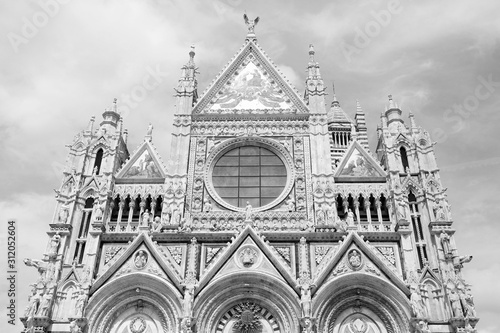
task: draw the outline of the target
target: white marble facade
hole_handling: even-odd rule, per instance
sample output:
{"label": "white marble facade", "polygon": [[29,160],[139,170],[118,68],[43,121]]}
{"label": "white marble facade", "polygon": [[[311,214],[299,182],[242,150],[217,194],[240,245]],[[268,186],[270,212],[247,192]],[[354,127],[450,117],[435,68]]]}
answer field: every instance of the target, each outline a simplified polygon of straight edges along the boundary
{"label": "white marble facade", "polygon": [[148,128],[144,141],[130,154],[117,102],[105,112],[98,126],[93,117],[86,129],[77,135],[70,147],[68,162],[58,194],[54,217],[49,226],[47,251],[43,258],[25,260],[38,273],[23,320],[27,332],[158,333],[190,332],[251,333],[329,332],[340,333],[473,332],[478,320],[470,288],[460,272],[471,257],[463,256],[455,246],[453,221],[428,132],[418,126],[412,115],[404,122],[403,113],[391,96],[378,128],[377,155],[370,153],[364,114],[359,102],[352,121],[335,97],[331,107],[326,107],[325,90],[314,48],[310,47],[305,94],[300,93],[288,83],[258,44],[254,30],[258,20],[245,19],[249,29],[243,46],[202,95],[198,96],[194,48],[178,82],[172,148],[165,163],[153,143],[153,124]]}

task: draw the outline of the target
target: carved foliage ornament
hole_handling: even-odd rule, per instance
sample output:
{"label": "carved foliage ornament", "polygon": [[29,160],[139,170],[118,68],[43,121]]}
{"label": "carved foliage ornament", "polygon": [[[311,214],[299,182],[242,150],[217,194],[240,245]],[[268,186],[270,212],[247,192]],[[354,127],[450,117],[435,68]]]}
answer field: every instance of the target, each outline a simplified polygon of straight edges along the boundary
{"label": "carved foliage ornament", "polygon": [[253,303],[249,302],[244,302],[235,307],[237,314],[234,316],[237,320],[233,327],[233,333],[262,333],[262,323],[260,322],[261,314],[260,316],[261,307]]}

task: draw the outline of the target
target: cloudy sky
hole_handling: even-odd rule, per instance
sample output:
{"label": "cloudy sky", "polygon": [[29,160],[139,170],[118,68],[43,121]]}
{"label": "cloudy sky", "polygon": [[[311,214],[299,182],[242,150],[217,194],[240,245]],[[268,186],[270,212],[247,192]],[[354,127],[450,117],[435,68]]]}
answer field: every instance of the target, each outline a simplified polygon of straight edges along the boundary
{"label": "cloudy sky", "polygon": [[[41,258],[46,246],[48,224],[54,212],[54,189],[60,186],[62,165],[73,137],[84,128],[93,114],[99,119],[104,108],[109,107],[115,97],[124,114],[125,127],[129,129],[129,149],[134,150],[140,143],[150,122],[154,123],[154,142],[164,159],[168,156],[174,100],[172,96],[183,64],[187,61],[190,44],[196,45],[196,62],[201,73],[198,78],[200,94],[243,43],[246,32],[242,17],[245,10],[250,17],[261,16],[256,31],[259,43],[298,90],[303,91],[309,44],[314,44],[325,83],[331,88],[333,80],[342,107],[353,116],[357,98],[366,112],[373,150],[379,116],[385,107],[388,94],[392,94],[407,116],[410,111],[414,113],[417,123],[428,130],[437,142],[436,153],[453,212],[460,254],[473,254],[474,260],[466,266],[464,277],[472,284],[480,320],[478,327],[481,333],[499,333],[500,291],[497,282],[500,271],[499,249],[500,229],[496,223],[500,212],[498,201],[500,154],[499,148],[500,68],[500,5],[497,0],[387,1],[260,1],[226,0],[205,1],[159,0],[140,1],[124,0],[32,0],[0,2],[0,182],[0,216],[2,221],[15,217],[18,223],[19,257]],[[18,312],[26,305],[28,284],[35,281],[35,271],[21,266],[18,284],[20,291]],[[154,72],[158,85],[142,96],[132,95],[150,74]],[[4,244],[6,227],[0,233]],[[6,286],[2,277],[2,296]],[[0,328],[6,323],[3,314]],[[1,265],[6,268],[2,254]]]}

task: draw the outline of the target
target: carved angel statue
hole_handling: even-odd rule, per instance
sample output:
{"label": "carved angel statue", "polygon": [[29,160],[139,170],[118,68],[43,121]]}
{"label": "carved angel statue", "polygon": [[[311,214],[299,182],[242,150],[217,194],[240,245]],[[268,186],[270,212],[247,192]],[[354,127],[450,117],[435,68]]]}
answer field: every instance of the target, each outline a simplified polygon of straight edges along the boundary
{"label": "carved angel statue", "polygon": [[243,17],[247,26],[249,34],[254,34],[254,29],[255,27],[258,23],[260,19],[257,17],[253,20],[249,20],[248,15],[247,17],[246,12]]}

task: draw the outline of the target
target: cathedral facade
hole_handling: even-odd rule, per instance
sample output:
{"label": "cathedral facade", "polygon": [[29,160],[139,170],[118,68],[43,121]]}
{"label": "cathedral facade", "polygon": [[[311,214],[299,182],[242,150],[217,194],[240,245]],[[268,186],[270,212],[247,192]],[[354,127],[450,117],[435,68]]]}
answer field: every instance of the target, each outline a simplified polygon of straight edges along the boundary
{"label": "cathedral facade", "polygon": [[412,114],[406,122],[402,111],[391,97],[377,127],[378,141],[373,153],[369,148],[365,115],[359,102],[352,119],[334,96],[331,106],[326,107],[326,92],[313,46],[309,50],[305,91],[302,95],[286,81],[258,43],[253,29],[258,21],[245,18],[248,30],[243,46],[204,92],[198,95],[197,72],[192,48],[177,87],[171,150],[165,164],[154,145],[152,124],[147,130],[143,141],[134,151],[128,151],[126,130],[116,103],[104,112],[98,125],[93,118],[69,147],[69,157],[57,196],[54,216],[49,225],[47,249],[42,259],[24,259],[38,274],[22,319],[26,332],[151,333],[297,333],[301,332],[344,333],[476,332],[477,317],[470,288],[461,276],[461,269],[472,257],[461,256],[455,245],[453,220],[434,154],[434,145],[427,131],[418,126]]}

